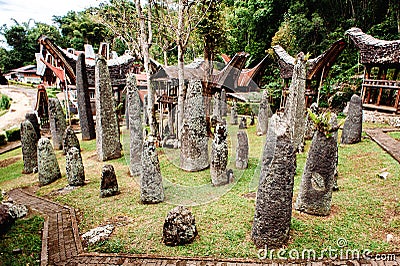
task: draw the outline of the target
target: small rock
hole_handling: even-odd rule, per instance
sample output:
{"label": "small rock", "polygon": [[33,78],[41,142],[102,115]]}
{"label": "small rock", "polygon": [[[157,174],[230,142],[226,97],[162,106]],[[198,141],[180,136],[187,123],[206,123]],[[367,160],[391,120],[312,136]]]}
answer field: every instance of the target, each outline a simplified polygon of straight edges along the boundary
{"label": "small rock", "polygon": [[389,174],[389,172],[385,171],[378,174],[379,179],[380,178],[386,180]]}
{"label": "small rock", "polygon": [[187,244],[192,242],[197,235],[198,234],[195,222],[195,217],[191,214],[190,210],[183,206],[177,206],[169,212],[165,220],[163,228],[163,241],[165,245],[170,246],[174,246]]}
{"label": "small rock", "polygon": [[81,236],[84,242],[88,243],[89,244],[94,244],[102,240],[104,240],[108,238],[111,234],[113,232],[114,226],[115,225],[110,224],[106,224],[108,225],[98,227],[93,229],[92,229]]}
{"label": "small rock", "polygon": [[13,249],[12,252],[14,254],[21,254],[22,253],[22,249],[20,248],[15,248],[17,249]]}
{"label": "small rock", "polygon": [[386,242],[388,243],[392,241],[394,238],[395,237],[391,234],[387,234],[386,238]]}
{"label": "small rock", "polygon": [[13,219],[18,219],[23,217],[27,215],[28,211],[27,207],[24,205],[9,203],[4,203],[2,204],[8,207],[8,212]]}

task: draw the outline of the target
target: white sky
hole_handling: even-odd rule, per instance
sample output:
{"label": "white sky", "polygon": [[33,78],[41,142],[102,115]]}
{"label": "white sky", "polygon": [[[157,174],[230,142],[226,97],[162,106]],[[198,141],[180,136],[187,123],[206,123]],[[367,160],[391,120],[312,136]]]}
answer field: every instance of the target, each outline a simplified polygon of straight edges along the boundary
{"label": "white sky", "polygon": [[15,24],[11,19],[12,18],[16,19],[19,23],[28,22],[29,19],[33,19],[37,22],[41,22],[52,25],[52,15],[61,16],[66,15],[68,11],[72,10],[77,11],[81,11],[88,7],[97,6],[104,0],[0,0],[0,26],[6,23],[9,27]]}

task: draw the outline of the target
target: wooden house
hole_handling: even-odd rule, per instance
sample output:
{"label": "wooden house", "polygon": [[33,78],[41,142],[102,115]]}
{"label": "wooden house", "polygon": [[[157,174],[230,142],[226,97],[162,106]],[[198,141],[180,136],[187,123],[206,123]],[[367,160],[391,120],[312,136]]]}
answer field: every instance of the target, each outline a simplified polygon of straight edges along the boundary
{"label": "wooden house", "polygon": [[364,65],[364,73],[362,85],[362,96],[363,108],[368,109],[396,113],[400,113],[400,108],[399,104],[400,98],[400,80],[398,80],[400,65],[400,40],[389,41],[376,39],[372,36],[365,33],[359,28],[352,28],[346,31],[346,35],[350,37],[356,46],[360,51],[360,63]]}

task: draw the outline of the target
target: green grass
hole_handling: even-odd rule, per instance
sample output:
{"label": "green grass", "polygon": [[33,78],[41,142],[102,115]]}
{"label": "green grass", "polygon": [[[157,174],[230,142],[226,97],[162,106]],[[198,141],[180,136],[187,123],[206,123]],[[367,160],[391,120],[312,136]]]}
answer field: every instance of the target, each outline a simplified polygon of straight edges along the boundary
{"label": "green grass", "polygon": [[[37,194],[73,207],[78,210],[80,232],[83,233],[92,228],[109,223],[117,225],[110,239],[88,248],[89,251],[108,252],[120,252],[169,256],[207,256],[223,258],[235,257],[246,258],[257,258],[257,249],[251,240],[251,229],[253,220],[255,199],[243,196],[255,190],[259,175],[257,171],[265,137],[257,137],[254,126],[247,130],[250,143],[250,159],[249,168],[244,171],[235,171],[236,183],[221,191],[213,190],[206,185],[210,182],[209,169],[196,173],[187,173],[177,168],[169,157],[176,158],[174,152],[159,149],[159,159],[164,180],[177,185],[182,190],[176,190],[166,187],[167,202],[155,205],[144,205],[140,203],[140,190],[137,178],[129,176],[125,158],[104,162],[97,162],[95,147],[95,140],[81,142],[82,152],[87,184],[68,193],[60,195],[57,190],[66,186],[65,169],[65,157],[57,150],[57,156],[63,178],[47,186],[37,188]],[[400,220],[399,164],[370,139],[363,139],[360,144],[339,146],[339,191],[333,194],[331,215],[324,217],[319,217],[303,214],[293,211],[289,243],[286,249],[313,249],[319,251],[330,246],[335,248],[337,239],[345,238],[350,248],[369,249],[375,252],[399,250]],[[174,206],[168,202],[179,202],[189,204],[194,200],[205,204],[190,207],[196,219],[199,235],[192,244],[182,247],[167,247],[162,244],[162,226],[166,215]],[[121,193],[111,198],[99,198],[99,191],[102,165],[111,163],[115,168]],[[0,181],[0,187],[7,190],[24,185],[34,185],[37,181],[37,174],[14,176],[14,169],[0,171],[0,176],[13,176],[4,181]],[[307,153],[297,154],[297,166],[293,202],[296,199]],[[376,176],[383,168],[391,173],[386,181]],[[231,128],[229,142],[234,146],[237,132]],[[386,236],[389,232],[395,236],[395,242],[386,243]],[[8,155],[0,155],[0,160],[18,155],[18,151],[13,151]],[[231,166],[234,155],[230,154]],[[311,143],[307,142],[306,151]],[[124,146],[124,153],[129,150]]]}
{"label": "green grass", "polygon": [[387,134],[393,138],[400,141],[400,132],[388,132],[385,134]]}
{"label": "green grass", "polygon": [[[43,228],[44,219],[38,216],[34,216],[29,218],[16,220],[16,221],[4,235],[0,236],[0,259],[1,265],[40,265],[41,239],[41,231]],[[14,254],[12,250],[21,249],[21,253]]]}

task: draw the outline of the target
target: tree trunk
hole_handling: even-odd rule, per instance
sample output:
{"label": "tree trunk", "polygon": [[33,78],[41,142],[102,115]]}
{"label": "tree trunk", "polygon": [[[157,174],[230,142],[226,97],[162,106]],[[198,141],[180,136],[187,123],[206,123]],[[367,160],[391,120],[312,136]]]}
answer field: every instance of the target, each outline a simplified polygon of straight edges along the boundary
{"label": "tree trunk", "polygon": [[181,127],[183,123],[184,104],[186,96],[186,92],[184,76],[184,53],[182,45],[178,45],[178,82],[179,86],[178,101],[178,139],[181,139]]}

